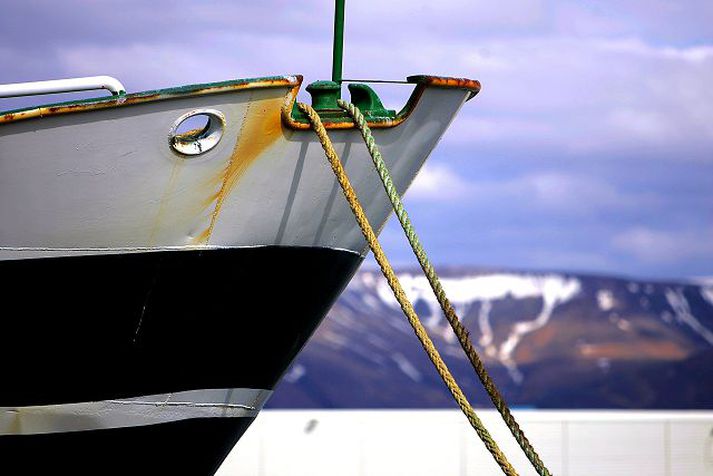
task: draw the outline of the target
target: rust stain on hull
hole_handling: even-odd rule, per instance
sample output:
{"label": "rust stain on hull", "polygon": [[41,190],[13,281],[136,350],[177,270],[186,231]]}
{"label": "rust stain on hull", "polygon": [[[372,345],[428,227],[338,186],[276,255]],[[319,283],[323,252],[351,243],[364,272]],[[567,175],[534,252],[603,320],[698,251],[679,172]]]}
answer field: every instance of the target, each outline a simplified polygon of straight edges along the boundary
{"label": "rust stain on hull", "polygon": [[246,108],[245,116],[241,125],[238,138],[227,164],[222,173],[214,178],[214,186],[220,185],[219,190],[206,201],[205,206],[215,203],[209,226],[193,240],[195,244],[207,244],[212,234],[224,203],[226,199],[248,167],[258,159],[261,154],[283,135],[281,113],[284,99],[281,97],[256,102],[248,101]]}
{"label": "rust stain on hull", "polygon": [[183,160],[175,160],[166,186],[160,200],[160,205],[151,230],[149,238],[149,244],[153,246],[156,240],[156,236],[162,223],[164,217],[167,212],[168,204],[171,196],[175,193],[175,189],[177,184],[179,175],[185,164]]}

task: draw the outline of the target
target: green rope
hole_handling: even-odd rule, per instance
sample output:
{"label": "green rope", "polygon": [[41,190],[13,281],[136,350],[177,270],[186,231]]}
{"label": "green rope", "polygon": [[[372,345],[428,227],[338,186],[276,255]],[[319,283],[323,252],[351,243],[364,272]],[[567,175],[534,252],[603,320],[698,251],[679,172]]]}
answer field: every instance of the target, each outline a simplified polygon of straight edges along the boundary
{"label": "green rope", "polygon": [[424,249],[419,239],[404,207],[400,196],[391,178],[390,174],[363,115],[357,107],[350,103],[340,99],[337,104],[350,115],[359,129],[397,217],[413,251],[447,319],[495,407],[499,412],[517,442],[539,475],[544,476],[552,476],[516,421],[507,404],[495,385],[473,345],[470,339],[468,330],[464,327],[447,297],[439,278]]}
{"label": "green rope", "polygon": [[314,131],[318,137],[327,158],[338,182],[358,224],[384,276],[420,343],[456,402],[486,447],[505,474],[509,476],[519,476],[516,471],[509,462],[475,412],[464,393],[446,365],[421,322],[397,277],[384,252],[353,188],[323,124],[318,114],[312,107],[302,103],[297,103],[298,108],[307,115]]}

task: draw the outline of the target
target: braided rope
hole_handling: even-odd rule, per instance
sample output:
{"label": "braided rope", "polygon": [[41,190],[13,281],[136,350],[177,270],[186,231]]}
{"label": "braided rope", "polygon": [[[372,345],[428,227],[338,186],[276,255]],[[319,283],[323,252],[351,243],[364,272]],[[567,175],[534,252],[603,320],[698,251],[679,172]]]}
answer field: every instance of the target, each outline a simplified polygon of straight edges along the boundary
{"label": "braided rope", "polygon": [[348,112],[359,129],[397,217],[413,251],[446,317],[495,407],[499,412],[519,445],[539,475],[544,476],[552,476],[516,421],[503,397],[499,392],[472,343],[469,336],[469,331],[464,327],[447,297],[439,278],[422,245],[403,205],[399,194],[391,178],[390,174],[363,115],[357,107],[339,98],[338,103],[341,108]]}
{"label": "braided rope", "polygon": [[319,139],[327,158],[367,242],[370,247],[379,266],[416,335],[437,371],[466,417],[504,473],[510,476],[517,476],[517,472],[510,464],[473,409],[432,342],[404,291],[383,250],[367,218],[337,154],[317,113],[312,107],[302,103],[298,103],[298,108],[308,116],[309,120]]}

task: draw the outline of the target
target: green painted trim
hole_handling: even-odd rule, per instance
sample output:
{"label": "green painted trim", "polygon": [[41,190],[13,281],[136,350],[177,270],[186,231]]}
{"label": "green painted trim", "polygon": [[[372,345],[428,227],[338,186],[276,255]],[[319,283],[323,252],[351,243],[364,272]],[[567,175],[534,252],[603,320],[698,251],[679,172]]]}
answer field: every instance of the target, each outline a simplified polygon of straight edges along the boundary
{"label": "green painted trim", "polygon": [[351,103],[355,105],[363,114],[367,115],[383,117],[395,117],[397,111],[391,110],[387,110],[383,105],[380,99],[374,90],[369,85],[358,83],[353,83],[348,85],[351,98]]}
{"label": "green painted trim", "polygon": [[[419,100],[424,90],[428,88],[460,89],[469,92],[468,100],[475,96],[481,90],[479,81],[464,78],[445,77],[425,75],[415,75],[407,77],[407,82],[416,86],[404,107],[398,112],[385,109],[375,93],[366,85],[359,83],[350,83],[349,88],[355,101],[364,103],[373,109],[363,111],[367,121],[371,127],[379,127],[381,123],[386,127],[402,122],[412,111]],[[339,111],[325,110],[319,111],[319,116],[325,120],[325,125],[347,123],[353,124],[352,118],[341,109]],[[309,126],[310,123],[306,115],[294,106],[291,115],[291,121]]]}
{"label": "green painted trim", "polygon": [[285,80],[294,83],[293,86],[299,85],[300,80],[295,76],[270,76],[266,77],[238,79],[209,83],[200,83],[168,88],[143,91],[135,93],[105,96],[31,106],[7,111],[0,111],[0,115],[23,113],[29,111],[42,108],[109,103],[115,103],[132,99],[143,98],[152,96],[167,97],[178,97],[191,94],[203,90],[237,86],[254,83]]}
{"label": "green painted trim", "polygon": [[335,0],[334,33],[333,46],[332,81],[340,85],[342,84],[343,51],[344,35],[345,0]]}
{"label": "green painted trim", "polygon": [[[351,122],[352,118],[338,106],[337,101],[340,97],[341,88],[335,81],[316,81],[305,87],[312,97],[312,106],[318,113],[320,117],[332,123],[337,122]],[[370,87],[364,84],[353,83],[348,86],[353,101],[366,105],[363,112],[369,123],[382,122],[392,122],[398,115],[396,111],[385,109],[377,95]],[[307,115],[298,108],[295,101],[291,112],[292,119],[298,122],[309,123]],[[402,112],[406,116],[411,108],[407,105]]]}
{"label": "green painted trim", "polygon": [[[397,112],[393,110],[388,110],[383,107],[364,111],[364,115],[367,121],[372,125],[381,123],[388,124],[393,122],[402,120],[409,115],[419,100],[423,85],[421,83],[423,77],[414,77],[413,82],[410,77],[408,81],[413,83],[417,86],[402,109]],[[353,120],[341,107],[334,110],[318,110],[319,116],[331,123],[348,123],[353,124]],[[305,124],[310,124],[307,115],[298,109],[296,100],[292,109],[291,116],[293,121]],[[361,83],[350,83],[348,88],[352,94],[355,86],[363,92],[363,88],[369,89],[377,99],[379,105],[382,103],[374,91],[369,87]]]}
{"label": "green painted trim", "polygon": [[312,96],[312,107],[316,110],[320,111],[325,110],[339,110],[336,100],[340,98],[341,85],[336,82],[332,81],[317,81],[310,84],[306,87],[307,92]]}

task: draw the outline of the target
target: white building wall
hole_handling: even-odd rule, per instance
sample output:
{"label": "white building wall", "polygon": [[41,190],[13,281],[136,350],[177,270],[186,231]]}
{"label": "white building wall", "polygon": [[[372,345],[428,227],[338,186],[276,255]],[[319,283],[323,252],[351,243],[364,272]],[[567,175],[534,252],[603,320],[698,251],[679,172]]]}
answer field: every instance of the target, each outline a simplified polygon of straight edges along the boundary
{"label": "white building wall", "polygon": [[[268,411],[263,411],[218,472],[218,476],[430,476],[499,475],[499,469],[461,413],[450,410],[385,410],[381,411],[341,410]],[[540,411],[515,411],[516,417],[553,474],[565,476],[620,475],[675,476],[713,475],[713,412]],[[479,415],[521,476],[536,474],[495,411],[481,411]]]}

